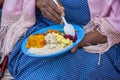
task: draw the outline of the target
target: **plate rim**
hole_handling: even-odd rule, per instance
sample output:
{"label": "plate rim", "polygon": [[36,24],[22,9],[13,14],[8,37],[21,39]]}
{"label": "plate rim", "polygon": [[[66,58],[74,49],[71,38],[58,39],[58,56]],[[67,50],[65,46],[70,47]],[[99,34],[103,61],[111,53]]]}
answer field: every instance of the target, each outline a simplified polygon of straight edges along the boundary
{"label": "plate rim", "polygon": [[[23,49],[27,46],[26,45],[27,41],[29,37],[31,34],[23,40],[21,47],[22,52],[27,55],[33,57],[52,57],[64,54],[68,52],[69,50],[73,48],[73,46],[76,46],[80,41],[81,43],[82,38],[83,40],[84,35],[84,31],[81,27],[82,26],[80,26],[73,24],[73,26],[78,27],[80,27],[79,29],[81,34],[81,38],[78,40],[76,40],[78,41],[74,43],[67,48],[61,51],[55,52],[56,53],[44,54],[40,55],[42,54],[29,53],[28,51],[26,53],[26,50],[27,50],[29,49]],[[40,32],[46,30],[52,27],[57,26],[58,27],[59,26],[60,27],[64,25],[52,25],[54,26],[49,26],[44,28],[32,33],[33,34],[41,33],[39,32],[44,33],[42,32]],[[66,52],[65,53],[65,51],[66,51]]]}

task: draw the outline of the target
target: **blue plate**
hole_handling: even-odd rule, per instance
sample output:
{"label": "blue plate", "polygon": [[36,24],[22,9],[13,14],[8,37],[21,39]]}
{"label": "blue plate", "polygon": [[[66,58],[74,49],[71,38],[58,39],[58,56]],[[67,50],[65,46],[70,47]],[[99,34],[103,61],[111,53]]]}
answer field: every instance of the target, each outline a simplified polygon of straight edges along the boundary
{"label": "blue plate", "polygon": [[[77,39],[72,45],[65,49],[64,50],[53,53],[47,54],[39,54],[29,53],[27,47],[26,49],[26,44],[28,40],[29,37],[28,37],[25,39],[24,40],[21,47],[23,53],[29,56],[36,57],[52,57],[61,55],[66,53],[70,51],[68,50],[70,50],[74,47],[79,43],[80,43],[80,42],[83,38],[84,37],[84,33],[83,29],[79,26],[77,25],[73,25],[76,31],[77,37]],[[55,26],[50,26],[43,29],[36,31],[38,32],[36,32],[32,34],[44,33],[48,30],[52,29],[55,30],[60,30],[58,31],[63,32],[63,27],[65,26],[61,25],[53,25]]]}

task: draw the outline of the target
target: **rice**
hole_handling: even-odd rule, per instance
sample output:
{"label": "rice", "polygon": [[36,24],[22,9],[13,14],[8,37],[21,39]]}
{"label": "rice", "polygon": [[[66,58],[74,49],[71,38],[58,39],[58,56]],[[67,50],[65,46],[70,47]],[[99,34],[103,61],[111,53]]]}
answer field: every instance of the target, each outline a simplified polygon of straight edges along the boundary
{"label": "rice", "polygon": [[[35,54],[49,54],[57,52],[63,50],[69,46],[69,45],[64,47],[61,45],[64,45],[59,42],[58,41],[56,37],[59,37],[57,35],[59,34],[52,33],[48,33],[45,37],[46,45],[44,47],[40,48],[30,48],[29,47],[28,52]],[[59,38],[62,40],[64,39]],[[71,43],[70,42],[70,44],[71,44]]]}
{"label": "rice", "polygon": [[65,48],[62,48],[60,44],[48,44],[42,48],[30,48],[28,51],[32,53],[39,54],[48,54],[57,52],[64,49]]}

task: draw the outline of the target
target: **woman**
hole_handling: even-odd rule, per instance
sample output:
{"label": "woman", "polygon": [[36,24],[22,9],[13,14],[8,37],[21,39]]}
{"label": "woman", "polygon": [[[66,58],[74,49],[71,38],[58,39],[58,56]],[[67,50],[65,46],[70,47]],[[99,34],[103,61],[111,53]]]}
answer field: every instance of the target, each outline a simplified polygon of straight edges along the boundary
{"label": "woman", "polygon": [[[16,1],[13,6],[13,2],[11,2],[12,10],[8,9],[7,4],[7,0],[5,0],[3,8],[3,19],[5,19],[5,12],[6,14],[9,12],[14,12],[15,14],[19,14],[18,17],[17,22],[16,22],[11,26],[13,27],[19,24],[22,24],[20,29],[14,30],[11,28],[9,33],[22,31],[17,38],[14,37],[18,35],[10,36],[10,34],[3,40],[5,40],[2,47],[1,51],[5,50],[6,54],[10,52],[11,52],[9,58],[8,67],[10,72],[14,78],[16,80],[85,80],[94,80],[99,79],[104,80],[119,80],[120,78],[120,65],[119,61],[120,57],[120,43],[119,45],[120,39],[120,26],[119,28],[120,20],[120,14],[119,16],[120,9],[118,8],[120,5],[120,1],[118,0],[108,0],[110,1],[104,0],[105,1],[97,0],[87,0],[74,0],[72,1],[60,0],[60,6],[58,7],[51,1],[53,0],[36,0],[37,6],[40,11],[36,9],[36,23],[35,25],[31,27],[34,23],[34,0],[30,0],[29,2],[25,0],[16,0]],[[53,22],[62,23],[62,22],[60,17],[63,13],[65,9],[65,16],[68,22],[83,26],[86,25],[85,27],[85,31],[86,33],[84,38],[82,42],[77,46],[73,49],[70,51],[74,53],[72,53],[52,58],[42,59],[44,58],[34,58],[26,55],[22,53],[21,48],[21,44],[25,37],[29,36],[32,33],[38,30],[46,27],[52,25],[53,25],[57,24]],[[9,41],[13,42],[17,42],[16,46],[9,44],[10,50],[7,46],[8,46]],[[26,18],[26,16],[24,12],[28,12],[33,14],[26,15],[28,16],[32,16],[30,19]],[[21,35],[27,30],[26,35],[25,33],[22,37]],[[82,49],[77,47],[84,47],[85,50]],[[11,41],[11,36],[15,39]],[[26,20],[28,24],[27,25],[24,19],[26,19]],[[99,53],[99,55],[97,54],[90,54],[93,53]],[[29,4],[33,4],[30,8]],[[13,46],[15,46],[14,47],[12,51],[12,48]],[[89,25],[87,23],[90,21]],[[30,27],[28,30],[28,26]],[[24,24],[25,26],[22,26]],[[24,4],[19,4],[22,3]],[[9,36],[10,38],[7,37]],[[102,56],[100,55],[103,54]],[[96,64],[98,63],[99,65]]]}

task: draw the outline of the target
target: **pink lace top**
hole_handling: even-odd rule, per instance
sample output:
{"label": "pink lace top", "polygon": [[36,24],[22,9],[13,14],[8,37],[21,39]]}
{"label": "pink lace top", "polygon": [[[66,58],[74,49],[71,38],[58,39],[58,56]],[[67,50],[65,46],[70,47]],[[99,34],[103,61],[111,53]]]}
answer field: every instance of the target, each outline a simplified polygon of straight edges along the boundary
{"label": "pink lace top", "polygon": [[4,4],[2,10],[1,28],[0,29],[0,56],[2,56],[2,60],[1,58],[0,63],[3,61],[4,57],[4,56],[9,55],[9,54],[14,46],[21,36],[25,33],[27,29],[33,25],[34,25],[35,21],[35,0],[28,0],[30,1],[26,0],[4,0]]}

